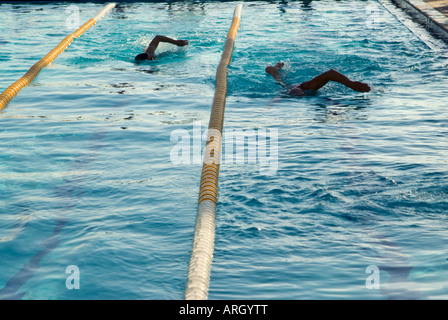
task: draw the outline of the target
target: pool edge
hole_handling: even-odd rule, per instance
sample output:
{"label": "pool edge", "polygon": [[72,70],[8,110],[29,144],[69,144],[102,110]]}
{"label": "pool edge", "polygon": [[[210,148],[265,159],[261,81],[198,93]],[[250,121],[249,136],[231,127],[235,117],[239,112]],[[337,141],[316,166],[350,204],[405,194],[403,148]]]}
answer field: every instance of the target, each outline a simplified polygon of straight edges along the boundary
{"label": "pool edge", "polygon": [[448,17],[439,11],[422,0],[391,0],[393,4],[400,8],[404,10],[413,18],[436,37],[448,43]]}

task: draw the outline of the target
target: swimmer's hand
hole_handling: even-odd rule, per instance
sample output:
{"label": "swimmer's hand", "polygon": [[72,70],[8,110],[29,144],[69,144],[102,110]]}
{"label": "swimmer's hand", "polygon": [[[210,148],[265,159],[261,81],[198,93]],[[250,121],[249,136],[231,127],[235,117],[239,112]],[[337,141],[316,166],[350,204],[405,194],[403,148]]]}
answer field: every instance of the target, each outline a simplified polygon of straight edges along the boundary
{"label": "swimmer's hand", "polygon": [[287,85],[282,79],[279,72],[283,67],[284,66],[284,62],[281,61],[276,64],[277,65],[271,66],[269,66],[265,68],[265,72],[273,76],[274,80],[275,80],[284,87],[287,87]]}
{"label": "swimmer's hand", "polygon": [[371,90],[370,86],[367,84],[362,82],[356,81],[352,81],[350,85],[348,86],[352,89],[359,92],[370,92]]}
{"label": "swimmer's hand", "polygon": [[189,41],[187,40],[176,40],[176,45],[179,46],[185,46],[189,44]]}
{"label": "swimmer's hand", "polygon": [[281,61],[275,64],[277,65],[274,66],[268,66],[265,68],[265,72],[272,75],[277,74],[279,70],[283,68],[284,64],[285,63]]}

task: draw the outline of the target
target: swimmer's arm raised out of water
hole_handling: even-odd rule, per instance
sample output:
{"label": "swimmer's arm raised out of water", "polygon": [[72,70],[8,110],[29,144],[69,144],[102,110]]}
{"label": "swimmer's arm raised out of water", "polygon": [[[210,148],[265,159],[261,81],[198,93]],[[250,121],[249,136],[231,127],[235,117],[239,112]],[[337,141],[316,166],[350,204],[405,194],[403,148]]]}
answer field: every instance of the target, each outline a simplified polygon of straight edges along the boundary
{"label": "swimmer's arm raised out of water", "polygon": [[314,90],[314,91],[318,90],[324,86],[330,81],[338,82],[353,90],[360,92],[370,92],[370,87],[365,83],[350,80],[349,78],[335,70],[331,69],[317,76],[311,80],[303,83],[302,82],[301,87],[305,90]]}
{"label": "swimmer's arm raised out of water", "polygon": [[155,60],[155,51],[157,48],[160,42],[164,42],[173,44],[179,46],[184,46],[189,44],[189,40],[177,40],[164,36],[160,35],[156,35],[149,45],[145,52],[145,53],[137,55],[135,59],[136,60]]}
{"label": "swimmer's arm raised out of water", "polygon": [[369,85],[365,83],[357,81],[353,81],[344,75],[340,73],[335,70],[331,69],[319,75],[308,81],[304,82],[300,84],[293,85],[288,88],[288,86],[281,78],[279,71],[284,65],[282,61],[273,66],[268,66],[265,71],[273,76],[273,78],[283,86],[288,89],[289,93],[293,95],[301,96],[305,95],[305,90],[317,91],[324,86],[330,81],[338,82],[356,91],[361,92],[368,92],[371,90]]}

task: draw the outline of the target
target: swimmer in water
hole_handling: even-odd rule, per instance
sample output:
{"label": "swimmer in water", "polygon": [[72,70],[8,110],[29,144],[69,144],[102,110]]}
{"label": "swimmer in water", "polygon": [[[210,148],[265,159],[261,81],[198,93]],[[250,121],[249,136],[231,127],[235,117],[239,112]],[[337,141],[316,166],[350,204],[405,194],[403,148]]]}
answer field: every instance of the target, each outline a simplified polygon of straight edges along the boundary
{"label": "swimmer in water", "polygon": [[157,35],[151,42],[145,52],[136,56],[135,59],[140,61],[143,60],[156,60],[155,53],[155,51],[158,46],[160,42],[165,42],[173,44],[179,46],[185,46],[189,44],[189,40],[175,40],[165,36]]}
{"label": "swimmer in water", "polygon": [[369,85],[365,83],[357,81],[353,81],[348,78],[344,75],[332,69],[325,72],[308,81],[299,84],[287,85],[282,79],[279,72],[284,66],[284,62],[279,62],[274,66],[268,66],[265,70],[268,74],[272,75],[275,80],[288,90],[288,94],[295,96],[305,96],[314,94],[318,90],[324,86],[330,81],[338,82],[356,91],[361,92],[369,92],[371,89]]}

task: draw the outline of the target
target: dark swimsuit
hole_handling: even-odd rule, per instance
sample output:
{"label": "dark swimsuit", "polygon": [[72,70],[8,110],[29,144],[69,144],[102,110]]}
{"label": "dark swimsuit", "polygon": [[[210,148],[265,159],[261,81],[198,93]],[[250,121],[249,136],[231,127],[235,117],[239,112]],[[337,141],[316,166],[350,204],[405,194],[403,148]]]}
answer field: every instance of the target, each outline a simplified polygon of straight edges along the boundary
{"label": "dark swimsuit", "polygon": [[309,90],[303,89],[303,83],[301,84],[294,84],[287,87],[288,93],[288,94],[296,96],[306,96],[315,95],[316,91],[314,90]]}

